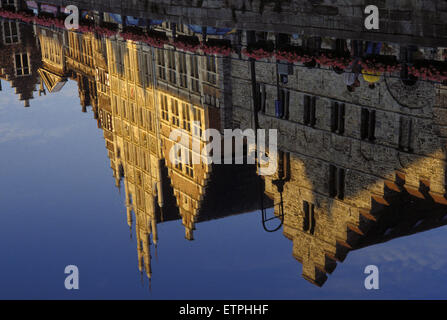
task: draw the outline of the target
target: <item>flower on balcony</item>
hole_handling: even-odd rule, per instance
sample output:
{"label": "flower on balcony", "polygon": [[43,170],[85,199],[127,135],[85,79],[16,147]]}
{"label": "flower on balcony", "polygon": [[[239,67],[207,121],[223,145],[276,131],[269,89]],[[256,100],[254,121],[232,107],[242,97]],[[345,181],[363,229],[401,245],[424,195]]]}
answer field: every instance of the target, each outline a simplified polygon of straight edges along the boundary
{"label": "flower on balcony", "polygon": [[169,43],[169,39],[166,35],[166,33],[153,30],[149,31],[146,37],[146,38],[142,41],[153,47],[159,48],[163,48],[165,44]]}
{"label": "flower on balcony", "polygon": [[322,53],[318,56],[315,59],[318,64],[322,66],[325,66],[342,70],[346,69],[350,64],[351,63],[351,59],[347,57],[343,56],[336,55],[335,53],[331,52],[325,52],[327,53]]}
{"label": "flower on balcony", "polygon": [[93,23],[90,21],[81,21],[79,27],[78,31],[82,32],[83,33],[92,33],[104,36],[109,37],[116,35],[118,31],[118,27],[116,24],[110,23],[102,23],[102,24],[98,26]]}
{"label": "flower on balcony", "polygon": [[107,37],[111,37],[117,34],[117,30],[113,29],[110,29],[106,27],[102,26],[96,26],[95,29],[95,33],[96,33],[103,36]]}
{"label": "flower on balcony", "polygon": [[289,63],[307,63],[313,60],[313,57],[309,55],[303,47],[302,47],[287,45],[288,46],[283,46],[280,48],[275,52],[275,56],[277,60],[286,61]]}
{"label": "flower on balcony", "polygon": [[158,48],[163,48],[169,41],[165,33],[152,30],[146,34],[141,28],[137,27],[125,27],[123,31],[119,34],[126,40],[130,40],[133,41],[146,43],[150,46]]}
{"label": "flower on balcony", "polygon": [[50,27],[65,28],[65,24],[63,19],[60,19],[48,14],[39,14],[38,16],[34,18],[35,23],[45,27]]}
{"label": "flower on balcony", "polygon": [[231,54],[232,50],[231,43],[229,40],[223,39],[215,39],[211,38],[202,44],[201,48],[204,53],[210,55],[217,55],[228,56]]}
{"label": "flower on balcony", "polygon": [[416,61],[413,66],[409,66],[408,70],[409,74],[425,80],[433,81],[438,82],[442,82],[447,80],[447,64],[444,62],[420,60],[422,61]]}
{"label": "flower on balcony", "polygon": [[0,17],[7,19],[16,20],[20,20],[24,22],[29,23],[33,22],[35,18],[33,13],[27,10],[23,10],[16,12],[15,12],[13,8],[7,9],[9,8],[0,8]]}
{"label": "flower on balcony", "polygon": [[195,36],[192,36],[178,35],[174,41],[174,44],[176,48],[185,51],[196,53],[201,47],[199,39]]}
{"label": "flower on balcony", "polygon": [[84,20],[79,21],[79,27],[78,31],[80,31],[84,33],[96,33],[96,27],[94,21],[88,20],[82,19]]}
{"label": "flower on balcony", "polygon": [[4,8],[0,8],[0,15],[2,18],[9,19],[20,19],[20,14],[19,14],[12,10],[8,10]]}
{"label": "flower on balcony", "polygon": [[248,45],[244,50],[243,48],[242,53],[244,56],[258,60],[269,58],[273,56],[274,54],[274,46],[273,42],[269,41],[258,41],[257,43]]}
{"label": "flower on balcony", "polygon": [[120,32],[121,37],[126,40],[143,42],[146,38],[146,36],[144,32],[141,28],[133,26],[128,26],[124,27],[122,32]]}
{"label": "flower on balcony", "polygon": [[390,73],[399,72],[401,69],[401,67],[397,60],[394,56],[386,56],[374,55],[376,56],[371,56],[364,59],[361,63],[362,68],[371,72],[372,73]]}

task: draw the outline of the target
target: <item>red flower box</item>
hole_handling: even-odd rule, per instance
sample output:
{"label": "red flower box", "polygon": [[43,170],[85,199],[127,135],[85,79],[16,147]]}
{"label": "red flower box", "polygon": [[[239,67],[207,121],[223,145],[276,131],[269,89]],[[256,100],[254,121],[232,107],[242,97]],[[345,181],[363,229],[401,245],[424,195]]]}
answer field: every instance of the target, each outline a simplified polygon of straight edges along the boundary
{"label": "red flower box", "polygon": [[274,54],[274,46],[273,42],[269,41],[258,41],[257,43],[249,45],[244,49],[242,50],[242,54],[247,57],[252,58],[256,60],[259,60],[269,58],[273,56]]}
{"label": "red flower box", "polygon": [[192,36],[178,35],[174,41],[174,43],[175,47],[181,50],[195,53],[196,52],[201,48],[200,42],[198,38],[194,36]]}
{"label": "red flower box", "polygon": [[408,68],[409,74],[420,78],[426,80],[438,82],[442,82],[447,80],[447,63],[438,61],[419,60],[421,61],[415,61],[414,65]]}
{"label": "red flower box", "polygon": [[365,58],[361,63],[362,68],[372,73],[389,73],[400,72],[401,68],[400,64],[394,56],[382,56],[376,55],[378,56],[373,56]]}
{"label": "red flower box", "polygon": [[314,59],[302,48],[304,47],[292,46],[283,46],[276,51],[275,56],[277,60],[286,61],[290,63],[306,63],[311,61]]}
{"label": "red flower box", "polygon": [[223,39],[207,39],[209,40],[203,43],[201,48],[204,53],[210,55],[216,55],[229,56],[232,52],[231,42],[229,40]]}

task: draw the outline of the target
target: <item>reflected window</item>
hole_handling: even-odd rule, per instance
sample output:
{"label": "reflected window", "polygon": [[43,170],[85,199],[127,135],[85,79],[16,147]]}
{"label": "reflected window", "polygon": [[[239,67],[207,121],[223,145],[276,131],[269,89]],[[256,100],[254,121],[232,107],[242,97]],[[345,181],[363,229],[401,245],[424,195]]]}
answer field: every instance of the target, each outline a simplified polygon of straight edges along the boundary
{"label": "reflected window", "polygon": [[183,169],[182,162],[182,151],[180,148],[177,153],[177,158],[175,160],[175,168],[180,171],[184,170]]}
{"label": "reflected window", "polygon": [[265,84],[257,83],[256,86],[256,91],[257,95],[256,100],[257,106],[257,110],[262,112],[265,113],[266,105],[266,88]]}
{"label": "reflected window", "polygon": [[141,126],[145,125],[144,124],[143,108],[142,110],[142,108],[137,106],[138,118],[139,123],[137,123]]}
{"label": "reflected window", "polygon": [[310,203],[307,201],[303,201],[303,211],[304,215],[303,220],[303,231],[309,232],[309,233],[313,235],[315,231],[315,223],[316,225],[315,216],[314,204]]}
{"label": "reflected window", "polygon": [[154,130],[155,126],[154,125],[154,120],[153,113],[151,111],[147,110],[146,113],[146,121],[147,129],[152,132],[156,131]]}
{"label": "reflected window", "polygon": [[125,43],[124,44],[120,43],[118,43],[117,52],[118,54],[117,61],[116,61],[118,73],[122,75],[125,71],[125,62],[127,49],[128,48],[124,47]]}
{"label": "reflected window", "polygon": [[184,88],[188,88],[187,79],[187,71],[186,54],[184,53],[179,53],[179,76],[180,86]]}
{"label": "reflected window", "polygon": [[314,96],[304,95],[303,102],[304,107],[303,114],[303,123],[306,125],[314,127],[316,123],[316,97]]}
{"label": "reflected window", "polygon": [[135,123],[136,122],[135,119],[135,105],[134,103],[130,103],[130,112],[131,122]]}
{"label": "reflected window", "polygon": [[376,115],[376,110],[371,110],[364,108],[362,108],[361,115],[361,139],[364,140],[369,139],[367,140],[373,141],[375,138]]}
{"label": "reflected window", "polygon": [[178,100],[174,99],[171,98],[171,109],[172,113],[171,117],[171,121],[174,126],[178,127],[180,126],[179,113],[179,109]]}
{"label": "reflected window", "polygon": [[189,105],[186,103],[182,103],[182,128],[187,131],[189,132],[191,131],[190,110]]}
{"label": "reflected window", "polygon": [[206,70],[207,72],[206,77],[206,81],[211,84],[217,84],[217,72],[216,57],[214,56],[206,56]]}
{"label": "reflected window", "polygon": [[399,149],[400,149],[407,152],[412,152],[412,132],[413,122],[411,118],[405,117],[400,117],[399,138]]}
{"label": "reflected window", "polygon": [[110,83],[109,82],[109,75],[106,71],[102,69],[96,68],[96,73],[95,80],[96,78],[97,88],[98,92],[109,94],[109,87]]}
{"label": "reflected window", "polygon": [[344,134],[345,124],[345,104],[336,102],[333,102],[331,106],[331,131],[335,133],[337,133],[341,135]]}
{"label": "reflected window", "polygon": [[168,121],[169,121],[169,111],[168,100],[166,95],[161,94],[160,96],[162,119]]}
{"label": "reflected window", "polygon": [[[192,151],[189,151],[189,160],[188,158],[186,162],[185,160],[185,171],[188,176],[192,178],[194,178],[194,170],[192,162]],[[186,152],[188,152],[187,150]]]}
{"label": "reflected window", "polygon": [[182,195],[183,199],[183,208],[188,209],[186,210],[190,209],[191,199],[190,197],[185,194]]}
{"label": "reflected window", "polygon": [[142,151],[142,156],[143,168],[145,171],[149,171],[149,159],[147,153],[144,151]]}
{"label": "reflected window", "polygon": [[194,136],[199,137],[203,136],[202,135],[202,112],[199,108],[195,107],[193,107],[193,132]]}
{"label": "reflected window", "polygon": [[285,89],[280,89],[279,94],[279,100],[276,101],[275,106],[275,114],[277,118],[286,119],[290,118],[289,117],[289,110],[290,94],[289,90]]}
{"label": "reflected window", "polygon": [[175,55],[175,51],[169,51],[167,52],[168,56],[168,66],[169,82],[173,83],[171,84],[175,84],[177,83],[176,76],[176,70]]}
{"label": "reflected window", "polygon": [[3,22],[3,27],[4,35],[3,33],[4,38],[4,42],[5,44],[9,44],[18,43],[19,41],[19,31],[17,22],[11,21],[7,22]]}
{"label": "reflected window", "polygon": [[194,92],[198,92],[200,91],[199,82],[199,73],[198,60],[197,56],[193,55],[191,55],[190,58],[191,78],[191,90]]}
{"label": "reflected window", "polygon": [[166,80],[165,58],[164,54],[164,50],[160,49],[158,49],[157,52],[157,65],[158,75],[159,79],[164,80]]}
{"label": "reflected window", "polygon": [[206,104],[214,107],[218,107],[218,101],[219,101],[215,96],[207,94],[204,95],[205,101]]}
{"label": "reflected window", "polygon": [[128,119],[127,109],[126,102],[124,99],[120,101],[122,101],[122,114],[125,119]]}
{"label": "reflected window", "polygon": [[30,74],[29,61],[29,57],[27,53],[22,53],[18,54],[15,54],[14,57],[15,67],[16,71],[16,75],[19,76],[29,75]]}
{"label": "reflected window", "polygon": [[341,168],[340,168],[334,165],[330,165],[329,170],[329,196],[335,198],[342,199],[340,200],[344,199],[345,187],[345,169]]}
{"label": "reflected window", "polygon": [[107,123],[106,127],[109,131],[113,131],[112,117],[108,112],[107,114],[107,118],[106,116]]}
{"label": "reflected window", "polygon": [[147,87],[150,83],[151,81],[150,62],[150,55],[147,53],[143,53],[141,59],[141,70],[140,70],[142,74],[141,78],[142,78],[143,85]]}

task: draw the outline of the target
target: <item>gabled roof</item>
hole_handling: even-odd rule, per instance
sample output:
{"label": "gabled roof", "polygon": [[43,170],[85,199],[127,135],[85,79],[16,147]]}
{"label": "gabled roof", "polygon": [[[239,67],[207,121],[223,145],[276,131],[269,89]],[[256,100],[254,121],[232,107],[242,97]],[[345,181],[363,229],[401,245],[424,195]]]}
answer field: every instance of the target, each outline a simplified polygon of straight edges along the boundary
{"label": "gabled roof", "polygon": [[50,71],[40,68],[38,72],[43,81],[44,81],[45,85],[50,93],[53,92],[57,92],[61,90],[63,88],[67,81],[67,79],[65,78],[50,72]]}

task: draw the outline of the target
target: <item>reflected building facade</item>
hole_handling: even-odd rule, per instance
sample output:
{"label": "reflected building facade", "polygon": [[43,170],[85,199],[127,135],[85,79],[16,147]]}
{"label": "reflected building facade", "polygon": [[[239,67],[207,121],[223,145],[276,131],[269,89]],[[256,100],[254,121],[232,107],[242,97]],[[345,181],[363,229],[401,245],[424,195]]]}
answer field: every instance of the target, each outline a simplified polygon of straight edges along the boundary
{"label": "reflected building facade", "polygon": [[[159,48],[117,36],[108,37],[34,25],[40,53],[35,73],[50,92],[59,92],[69,78],[77,82],[82,111],[90,107],[102,131],[116,186],[125,193],[126,219],[130,228],[135,225],[139,269],[151,278],[151,249],[159,243],[157,227],[160,222],[181,219],[187,240],[194,240],[195,223],[266,208],[283,222],[283,234],[293,242],[293,255],[303,266],[303,278],[321,287],[338,262],[344,261],[349,251],[447,224],[445,189],[445,149],[447,121],[446,86],[422,81],[409,83],[395,77],[381,76],[373,90],[364,84],[354,92],[348,92],[342,74],[313,65],[303,66],[279,61],[272,57],[258,60],[242,58],[240,49],[260,40],[308,47],[312,49],[336,49],[337,39],[287,35],[264,32],[241,31],[214,37],[229,40],[238,50],[228,57],[192,53],[167,44]],[[170,153],[176,141],[170,133],[179,128],[187,138],[178,151],[179,157],[201,157],[200,151],[207,145],[199,136],[209,127],[221,131],[227,128],[277,129],[279,146],[278,169],[274,176],[258,177],[255,165],[190,164],[171,162]],[[192,36],[188,26],[165,23],[141,27],[162,32],[169,40],[181,35]],[[389,49],[404,55],[406,46],[390,45]],[[94,13],[109,23],[113,21],[111,14]],[[192,33],[201,40],[210,34]],[[35,76],[33,86],[39,82]],[[192,148],[196,142],[200,149]],[[121,22],[120,29],[127,27]]]}
{"label": "reflected building facade", "polygon": [[[195,223],[255,210],[259,207],[258,194],[253,191],[246,192],[246,187],[256,190],[260,181],[254,165],[236,167],[229,165],[222,166],[207,165],[203,163],[191,165],[171,162],[169,152],[176,142],[170,136],[171,130],[180,129],[187,137],[188,143],[181,147],[179,156],[199,157],[205,143],[199,138],[206,127],[221,130],[219,98],[223,94],[217,85],[221,75],[217,76],[218,58],[205,57],[171,50],[154,49],[146,45],[117,37],[105,38],[69,31],[51,33],[52,29],[38,26],[37,31],[42,48],[43,64],[39,71],[49,92],[59,91],[68,79],[76,80],[83,112],[90,106],[103,134],[117,188],[124,187],[127,222],[130,228],[135,223],[139,269],[151,277],[151,244],[158,245],[157,223],[180,219],[185,228],[185,239],[194,240]],[[200,151],[191,148],[196,141]]]}
{"label": "reflected building facade", "polygon": [[[22,101],[25,107],[30,107],[30,101],[34,96],[34,92],[39,82],[38,70],[41,63],[40,51],[38,46],[39,44],[33,34],[33,26],[24,24],[17,21],[9,20],[0,20],[0,79],[7,81],[15,91],[18,96],[18,100]],[[0,7],[8,6],[20,9],[26,6],[25,1],[17,1],[1,2]]]}
{"label": "reflected building facade", "polygon": [[[424,82],[408,85],[398,78],[382,76],[372,91],[366,83],[354,92],[348,92],[342,76],[331,70],[285,65],[273,59],[269,61],[244,61],[235,63],[233,83],[234,121],[242,128],[279,129],[280,169],[276,175],[265,178],[265,189],[282,207],[274,207],[278,216],[284,210],[284,235],[293,241],[293,255],[303,266],[303,277],[320,287],[339,261],[343,261],[350,250],[446,224],[445,206],[447,202],[445,198],[445,132],[446,119],[445,86]],[[264,34],[266,39],[276,42],[281,35]],[[289,37],[283,35],[283,41],[294,41]],[[258,35],[247,35],[247,42]]]}

